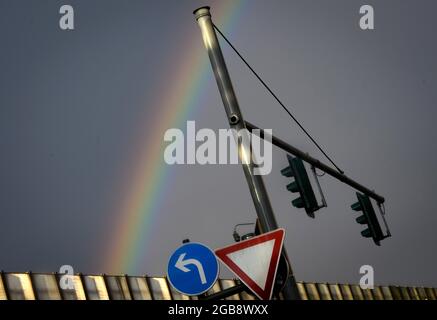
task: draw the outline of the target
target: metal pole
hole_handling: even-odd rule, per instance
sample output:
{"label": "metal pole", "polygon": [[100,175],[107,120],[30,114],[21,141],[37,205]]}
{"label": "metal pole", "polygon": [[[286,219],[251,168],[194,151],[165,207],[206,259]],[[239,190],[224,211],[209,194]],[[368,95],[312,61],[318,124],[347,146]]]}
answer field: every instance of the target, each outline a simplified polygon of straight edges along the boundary
{"label": "metal pole", "polygon": [[[248,141],[248,132],[241,112],[224,59],[213,25],[209,7],[202,7],[197,9],[193,12],[200,28],[205,46],[207,50],[212,67],[225,109],[230,127],[241,134],[243,141]],[[239,149],[238,152],[249,188],[261,226],[263,232],[274,230],[278,227],[262,177],[253,173],[254,166],[252,161],[247,161],[247,155],[251,154],[250,148],[247,144],[236,141]],[[289,277],[284,287],[283,292],[285,299],[296,300],[300,299],[299,292],[289,262]],[[287,256],[285,248],[283,248],[283,253],[286,258]]]}
{"label": "metal pole", "polygon": [[219,292],[208,295],[201,296],[200,295],[199,300],[217,300],[224,299],[226,298],[245,291],[247,290],[247,287],[243,284],[241,283],[229,288],[223,290]]}
{"label": "metal pole", "polygon": [[371,190],[343,174],[340,173],[336,170],[324,164],[317,159],[312,157],[306,153],[294,147],[282,140],[267,133],[263,130],[254,125],[247,121],[245,121],[246,127],[251,131],[258,130],[261,138],[268,136],[273,145],[277,146],[285,151],[298,157],[312,165],[317,168],[339,180],[344,183],[367,195],[375,200],[380,204],[384,203],[385,199]]}

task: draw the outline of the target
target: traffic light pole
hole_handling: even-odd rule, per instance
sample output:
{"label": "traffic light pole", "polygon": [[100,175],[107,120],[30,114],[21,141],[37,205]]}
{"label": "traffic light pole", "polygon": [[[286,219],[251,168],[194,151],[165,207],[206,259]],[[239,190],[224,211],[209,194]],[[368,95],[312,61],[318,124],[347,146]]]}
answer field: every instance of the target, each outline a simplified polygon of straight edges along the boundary
{"label": "traffic light pole", "polygon": [[[249,141],[247,128],[240,109],[224,59],[211,18],[209,7],[202,7],[197,9],[193,12],[200,28],[205,46],[207,50],[212,67],[220,93],[231,129],[241,134],[242,141]],[[255,207],[263,233],[277,229],[278,227],[268,195],[261,175],[255,175],[253,161],[247,161],[249,154],[249,160],[251,153],[250,146],[243,142],[238,138],[237,144],[239,149],[238,153]],[[289,272],[288,278],[284,286],[282,293],[286,300],[299,300],[300,296],[292,270],[287,258],[286,250],[283,247],[283,254],[286,258]]]}

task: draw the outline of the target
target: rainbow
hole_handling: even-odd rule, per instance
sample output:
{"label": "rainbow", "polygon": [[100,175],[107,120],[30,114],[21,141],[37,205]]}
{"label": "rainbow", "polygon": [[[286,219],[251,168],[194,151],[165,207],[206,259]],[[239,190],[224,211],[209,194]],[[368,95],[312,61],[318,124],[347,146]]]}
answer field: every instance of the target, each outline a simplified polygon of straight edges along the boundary
{"label": "rainbow", "polygon": [[[160,95],[154,100],[158,101],[160,113],[157,117],[158,121],[138,136],[138,141],[134,141],[135,151],[133,165],[129,164],[128,172],[121,185],[122,196],[116,205],[116,221],[111,230],[109,239],[105,239],[108,250],[105,254],[103,270],[113,273],[120,273],[139,274],[144,273],[142,262],[142,258],[147,256],[146,244],[151,236],[152,228],[162,205],[166,186],[171,176],[171,167],[165,165],[163,158],[164,143],[162,134],[169,128],[178,128],[185,127],[185,123],[199,107],[199,101],[207,79],[213,75],[201,38],[200,29],[198,36],[193,39],[187,39],[186,47],[181,50],[180,58],[172,68],[173,72],[160,87],[165,89],[165,95]],[[235,21],[246,1],[233,1],[221,1],[211,8],[214,21],[225,30],[229,30]],[[193,15],[193,26],[195,21]]]}

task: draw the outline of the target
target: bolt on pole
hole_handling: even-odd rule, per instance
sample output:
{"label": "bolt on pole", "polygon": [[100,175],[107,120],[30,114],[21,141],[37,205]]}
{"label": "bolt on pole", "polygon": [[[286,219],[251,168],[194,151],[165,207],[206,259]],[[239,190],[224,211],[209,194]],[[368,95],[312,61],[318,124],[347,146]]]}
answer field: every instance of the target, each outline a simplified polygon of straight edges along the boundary
{"label": "bolt on pole", "polygon": [[[203,41],[208,53],[211,64],[224,106],[230,127],[241,134],[241,139],[237,137],[238,153],[255,207],[263,233],[277,229],[278,227],[268,195],[261,175],[255,175],[253,161],[250,161],[251,157],[251,153],[250,146],[245,143],[241,143],[241,140],[245,141],[249,141],[249,134],[238,103],[226,65],[217,37],[211,18],[210,7],[202,7],[197,9],[193,12],[201,30]],[[285,248],[283,248],[283,254],[287,261],[289,272],[288,278],[285,284],[282,292],[285,299],[290,300],[299,300],[300,297],[296,282],[289,262],[287,256]]]}

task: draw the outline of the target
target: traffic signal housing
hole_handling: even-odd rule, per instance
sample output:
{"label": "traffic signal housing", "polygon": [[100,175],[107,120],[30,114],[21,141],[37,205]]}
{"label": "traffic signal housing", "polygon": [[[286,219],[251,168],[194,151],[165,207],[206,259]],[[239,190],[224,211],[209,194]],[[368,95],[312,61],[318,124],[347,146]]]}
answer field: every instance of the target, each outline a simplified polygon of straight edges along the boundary
{"label": "traffic signal housing", "polygon": [[368,196],[357,192],[356,194],[359,201],[351,205],[351,208],[356,211],[362,211],[362,215],[356,218],[357,223],[367,225],[367,228],[361,232],[362,236],[368,238],[373,238],[376,245],[380,246],[380,241],[385,238],[374,210],[370,199]]}
{"label": "traffic signal housing", "polygon": [[287,154],[287,158],[289,163],[289,166],[281,170],[281,174],[286,177],[293,177],[294,181],[287,185],[287,190],[293,193],[298,193],[299,197],[293,200],[292,201],[292,205],[298,208],[304,208],[308,216],[314,218],[314,212],[321,208],[318,204],[307,173],[303,162],[300,158],[294,157]]}

